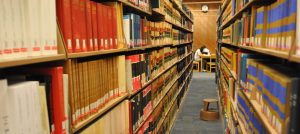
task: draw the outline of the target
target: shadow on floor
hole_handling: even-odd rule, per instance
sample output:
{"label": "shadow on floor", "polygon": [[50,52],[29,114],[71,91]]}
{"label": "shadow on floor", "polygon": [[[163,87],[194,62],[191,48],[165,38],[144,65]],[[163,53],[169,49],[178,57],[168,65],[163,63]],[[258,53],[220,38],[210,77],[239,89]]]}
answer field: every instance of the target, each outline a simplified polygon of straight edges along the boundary
{"label": "shadow on floor", "polygon": [[[220,134],[224,133],[221,123],[221,120],[215,121],[204,121],[200,120],[200,110],[203,106],[202,100],[206,98],[213,98],[217,99],[217,94],[216,92],[217,90],[215,82],[215,74],[213,73],[202,73],[194,72],[193,75],[193,79],[189,90],[188,91],[182,106],[177,115],[175,125],[174,125],[171,133],[174,134]],[[212,108],[216,108],[218,106],[216,105],[212,105]]]}

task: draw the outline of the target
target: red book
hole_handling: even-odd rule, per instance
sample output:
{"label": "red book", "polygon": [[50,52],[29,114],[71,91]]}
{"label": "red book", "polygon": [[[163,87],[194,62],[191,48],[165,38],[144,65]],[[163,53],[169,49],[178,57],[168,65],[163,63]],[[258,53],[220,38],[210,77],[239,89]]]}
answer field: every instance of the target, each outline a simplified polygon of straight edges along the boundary
{"label": "red book", "polygon": [[86,0],[86,20],[87,36],[87,51],[93,51],[94,49],[93,38],[92,23],[92,15],[91,2],[90,0]]}
{"label": "red book", "polygon": [[98,34],[97,19],[97,3],[92,1],[90,1],[91,5],[92,13],[92,25],[93,39],[94,49],[95,51],[99,50],[98,39]]}
{"label": "red book", "polygon": [[56,5],[58,19],[63,36],[64,40],[64,42],[68,51],[68,53],[72,53],[73,52],[72,45],[72,25],[70,25],[71,23],[71,4],[70,0],[57,0]]}
{"label": "red book", "polygon": [[72,23],[71,21],[72,29],[72,34],[73,32],[72,37],[73,38],[72,41],[73,43],[72,44],[73,52],[80,52],[81,50],[80,35],[81,37],[80,33],[81,29],[80,31],[80,22],[79,24],[80,17],[80,13],[79,0],[71,0],[71,13]]}
{"label": "red book", "polygon": [[113,11],[112,7],[108,6],[106,7],[107,9],[107,13],[108,17],[107,15],[107,21],[105,22],[110,22],[108,25],[108,23],[106,24],[108,28],[107,27],[107,31],[108,35],[107,33],[108,45],[108,49],[113,49],[113,37],[112,39],[113,35],[113,17],[112,15]]}
{"label": "red book", "polygon": [[112,18],[113,16],[112,20],[112,24],[113,28],[112,29],[113,35],[112,39],[113,37],[113,48],[116,49],[118,48],[117,31],[117,19],[116,15],[117,17],[116,12],[116,8],[114,7],[112,7]]}
{"label": "red book", "polygon": [[102,15],[103,19],[102,18],[103,26],[102,31],[104,42],[104,50],[108,50],[109,48],[109,38],[108,40],[109,34],[109,25],[108,18],[108,14],[110,11],[109,12],[109,7],[105,5],[102,5],[102,13],[103,17]]}
{"label": "red book", "polygon": [[81,49],[83,52],[87,51],[87,35],[86,20],[86,10],[85,10],[86,8],[85,3],[86,5],[86,0],[80,0],[80,21],[79,19],[80,23],[81,37]]}
{"label": "red book", "polygon": [[97,3],[97,20],[98,24],[97,22],[98,26],[98,38],[99,50],[103,50],[104,48],[104,43],[103,34],[103,30],[105,26],[104,27],[103,20],[104,20],[102,11],[103,7],[103,5],[99,3]]}
{"label": "red book", "polygon": [[53,112],[52,110],[54,125],[54,130],[53,134],[66,134],[66,124],[65,122],[67,119],[68,118],[64,111],[64,101],[63,82],[63,67],[54,67],[50,68],[36,68],[28,70],[30,73],[30,74],[49,75],[52,77],[51,80],[51,89],[50,94],[51,92],[51,97],[50,99],[52,103]]}

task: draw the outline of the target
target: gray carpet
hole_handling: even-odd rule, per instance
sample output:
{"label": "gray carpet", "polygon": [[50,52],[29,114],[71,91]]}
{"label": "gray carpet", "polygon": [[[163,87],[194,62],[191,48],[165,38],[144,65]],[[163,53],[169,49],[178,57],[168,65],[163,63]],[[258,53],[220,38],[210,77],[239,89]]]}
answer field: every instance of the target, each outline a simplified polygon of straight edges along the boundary
{"label": "gray carpet", "polygon": [[[200,120],[200,115],[199,110],[203,107],[203,103],[202,100],[206,98],[217,98],[215,79],[215,74],[213,73],[202,73],[194,72],[193,77],[193,79],[189,90],[178,114],[177,115],[175,125],[174,125],[171,133],[174,134],[220,134],[224,133],[221,123],[221,120],[215,121],[204,121]],[[217,106],[218,105],[214,104],[213,103],[212,108],[216,108]]]}

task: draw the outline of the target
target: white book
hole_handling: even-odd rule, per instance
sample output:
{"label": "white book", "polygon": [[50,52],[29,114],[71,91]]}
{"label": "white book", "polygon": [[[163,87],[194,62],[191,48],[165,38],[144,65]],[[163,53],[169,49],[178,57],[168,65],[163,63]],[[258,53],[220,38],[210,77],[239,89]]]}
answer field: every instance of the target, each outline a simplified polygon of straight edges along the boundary
{"label": "white book", "polygon": [[300,56],[300,3],[298,0],[297,3],[297,19],[296,23],[297,21],[296,28],[296,55]]}
{"label": "white book", "polygon": [[28,36],[27,36],[28,34],[26,30],[27,29],[26,25],[27,27],[26,18],[25,20],[26,14],[26,10],[25,6],[26,0],[19,0],[20,4],[20,8],[21,14],[20,12],[21,29],[19,29],[19,31],[21,35],[22,40],[21,41],[21,56],[23,57],[27,57],[29,54],[29,46],[27,42]]}
{"label": "white book", "polygon": [[124,15],[123,18],[123,28],[125,40],[126,43],[128,48],[130,48],[130,15]]}
{"label": "white book", "polygon": [[3,0],[3,9],[0,9],[4,11],[3,16],[3,20],[0,21],[4,21],[4,29],[3,27],[4,35],[4,45],[3,58],[5,59],[9,59],[13,58],[13,52],[12,54],[13,44],[13,27],[12,14],[11,1],[5,0]]}
{"label": "white book", "polygon": [[1,104],[0,111],[0,133],[3,134],[1,133],[5,134],[10,132],[9,131],[7,128],[8,128],[7,124],[8,124],[7,120],[7,116],[8,112],[6,106],[7,108],[7,100],[6,102],[7,98],[7,87],[8,89],[7,80],[5,79],[0,79],[0,106]]}
{"label": "white book", "polygon": [[50,8],[49,5],[48,0],[41,0],[39,6],[41,7],[40,10],[39,14],[40,18],[40,23],[39,27],[41,43],[41,54],[44,55],[49,55],[51,51],[50,40],[49,28],[50,24],[49,13]]}
{"label": "white book", "polygon": [[22,39],[20,30],[21,28],[21,17],[20,4],[20,0],[10,0],[12,7],[12,12],[13,26],[11,30],[13,31],[13,54],[15,57],[13,58],[21,58],[22,56],[20,55],[21,51],[21,44]]}
{"label": "white book", "polygon": [[68,99],[69,101],[68,90],[69,86],[68,85],[68,74],[63,74],[63,82],[64,86],[63,84],[64,88],[63,87],[64,91],[64,105],[65,117],[68,119],[64,122],[66,123],[64,124],[66,128],[66,133],[69,134],[70,130],[69,129],[69,119],[68,121],[69,110]]}
{"label": "white book", "polygon": [[26,0],[25,4],[26,12],[25,10],[26,15],[25,15],[27,26],[26,24],[26,29],[28,36],[28,42],[27,42],[29,46],[29,56],[37,56],[41,55],[41,44],[39,34],[40,36],[39,27],[40,27],[39,24],[40,19],[39,14],[40,8],[39,6],[40,0]]}
{"label": "white book", "polygon": [[50,36],[48,37],[52,37],[50,39],[50,45],[52,45],[51,49],[51,53],[49,54],[56,55],[58,53],[58,49],[57,36],[57,30],[56,15],[56,5],[55,0],[48,0],[50,9],[49,11],[50,15],[49,14],[50,21],[49,19],[50,25]]}
{"label": "white book", "polygon": [[42,129],[42,133],[40,134],[50,134],[49,120],[48,115],[47,99],[46,94],[46,89],[45,85],[40,85],[39,88],[38,93],[39,91],[40,110],[41,108],[41,119]]}

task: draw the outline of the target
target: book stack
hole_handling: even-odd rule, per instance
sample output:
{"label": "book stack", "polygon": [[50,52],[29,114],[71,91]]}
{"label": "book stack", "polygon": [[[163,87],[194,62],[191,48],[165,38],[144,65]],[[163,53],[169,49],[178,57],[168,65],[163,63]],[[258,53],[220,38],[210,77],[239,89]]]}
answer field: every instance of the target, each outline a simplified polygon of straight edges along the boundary
{"label": "book stack", "polygon": [[243,93],[239,93],[237,99],[238,105],[237,103],[238,109],[238,116],[239,120],[243,123],[240,125],[243,125],[247,132],[252,133],[268,133],[267,128],[266,128],[258,117],[258,116],[250,107],[250,105],[246,98],[241,94]]}
{"label": "book stack", "polygon": [[[72,122],[73,126],[75,126],[89,117],[93,115],[97,114],[98,111],[110,101],[115,98],[122,94],[127,92],[124,87],[119,88],[119,83],[118,66],[117,68],[118,62],[118,57],[108,57],[110,58],[92,60],[88,61],[83,61],[76,59],[68,61],[68,65],[70,89],[70,104],[71,108]],[[108,79],[110,81],[104,81]]]}
{"label": "book stack", "polygon": [[231,70],[235,73],[239,72],[238,71],[237,68],[237,64],[238,60],[237,62],[238,58],[237,60],[237,54],[236,50],[227,48],[225,47],[221,47],[221,58],[224,64]]}
{"label": "book stack", "polygon": [[188,51],[186,50],[188,50],[186,46],[179,46],[181,47],[177,47],[177,50],[178,60],[183,58],[187,55]]}
{"label": "book stack", "polygon": [[180,44],[184,43],[188,43],[193,41],[193,34],[184,32],[182,31],[180,31],[179,34],[179,42]]}
{"label": "book stack", "polygon": [[179,44],[180,40],[179,36],[180,38],[179,34],[179,30],[175,29],[172,29],[173,38],[173,42],[172,40],[173,44],[177,45],[175,44]]}
{"label": "book stack", "polygon": [[143,87],[150,79],[149,60],[149,54],[147,53],[141,53],[143,54],[138,54],[134,55],[126,56],[126,70],[127,70],[126,74],[127,90],[130,92],[128,93],[133,93],[137,91]]}
{"label": "book stack", "polygon": [[58,134],[65,133],[69,131],[68,117],[68,103],[67,105],[68,97],[68,76],[63,74],[63,67],[55,67],[51,68],[22,68],[21,74],[14,75],[14,72],[9,73],[9,77],[6,79],[0,79],[0,86],[1,90],[0,95],[0,101],[2,108],[0,111],[1,122],[0,129],[1,133],[5,133],[12,134],[26,132],[37,134],[40,133],[48,133]]}
{"label": "book stack", "polygon": [[151,76],[150,77],[151,79],[156,77],[158,74],[164,70],[164,65],[163,67],[164,61],[163,62],[164,58],[164,50],[162,49],[158,49],[160,50],[154,50],[150,52],[149,53],[150,61],[149,59],[150,65]]}
{"label": "book stack", "polygon": [[92,1],[88,0],[57,0],[57,13],[58,21],[60,25],[63,35],[65,43],[68,53],[74,53],[90,51],[94,51],[114,49],[118,49],[117,28],[117,6],[113,5],[106,5]]}
{"label": "book stack", "polygon": [[2,29],[0,32],[0,60],[9,60],[17,58],[36,57],[44,55],[57,55],[57,45],[56,20],[55,1],[51,0],[37,0],[29,1],[17,0],[12,1],[0,1],[1,9],[0,14],[3,18],[0,24],[0,29]]}
{"label": "book stack", "polygon": [[[227,22],[230,18],[231,19],[234,14],[232,13],[234,13],[233,10],[234,10],[232,6],[234,6],[232,4],[228,4],[223,14],[222,19],[223,22]],[[232,3],[232,0],[229,0],[229,3]]]}
{"label": "book stack", "polygon": [[151,113],[153,109],[152,100],[152,91],[151,84],[144,89],[144,90],[133,97],[130,102],[131,102],[131,106],[130,110],[131,112],[131,116],[132,122],[131,122],[132,130],[134,133],[137,129],[137,128],[141,126],[141,123],[145,121],[150,114],[150,111]]}
{"label": "book stack", "polygon": [[232,41],[231,42],[232,38],[232,27],[228,26],[230,27],[225,28],[223,31],[222,36],[223,34],[222,41],[222,42],[227,43],[229,43],[229,45]]}
{"label": "book stack", "polygon": [[148,30],[150,27],[150,22],[145,18],[141,18],[139,15],[132,13],[128,14],[125,14],[123,17],[123,23],[124,39],[126,43],[128,48],[134,48],[148,45],[149,32]]}
{"label": "book stack", "polygon": [[259,61],[250,59],[247,59],[249,73],[247,77],[249,78],[254,77],[254,79],[248,79],[248,83],[253,84],[258,83],[254,85],[256,90],[254,90],[251,92],[255,99],[261,106],[261,110],[267,118],[271,126],[279,133],[286,133],[298,130],[296,126],[297,122],[289,119],[294,119],[296,115],[297,110],[296,110],[299,106],[297,98],[291,96],[299,96],[298,88],[298,84],[300,79],[298,73],[294,73],[296,71],[288,67],[283,67],[277,64],[264,64],[263,61]]}
{"label": "book stack", "polygon": [[164,50],[164,68],[167,68],[174,64],[176,61],[177,63],[177,48],[175,47],[170,48],[172,47],[165,47]]}
{"label": "book stack", "polygon": [[160,100],[161,97],[162,99],[163,92],[162,92],[165,86],[164,83],[164,77],[161,77],[157,78],[157,79],[153,81],[152,86],[152,100],[153,106],[157,106],[159,104]]}
{"label": "book stack", "polygon": [[173,4],[169,1],[171,0],[164,0],[164,6],[165,20],[169,20],[167,21],[173,22],[171,21],[172,19]]}
{"label": "book stack", "polygon": [[130,102],[127,100],[125,100],[119,104],[115,107],[113,108],[107,113],[93,123],[93,125],[87,126],[88,127],[81,132],[79,133],[86,134],[107,134],[126,133],[130,133],[129,128],[130,126],[128,122],[129,118],[129,110],[128,112]]}
{"label": "book stack", "polygon": [[150,22],[149,28],[150,36],[150,40],[148,44],[151,45],[157,45],[172,44],[172,25],[166,22],[162,21],[158,22]]}

